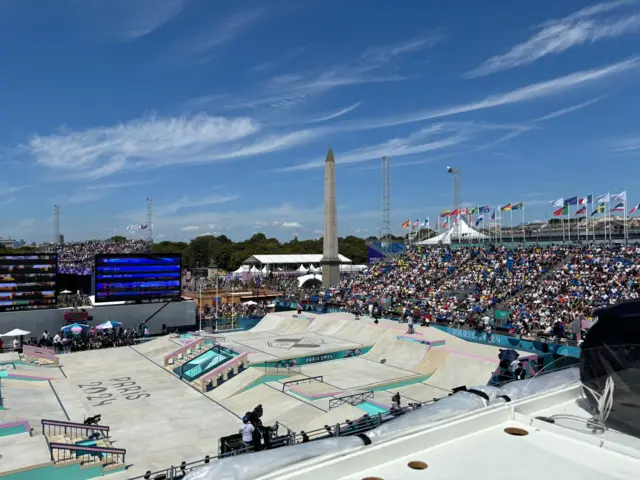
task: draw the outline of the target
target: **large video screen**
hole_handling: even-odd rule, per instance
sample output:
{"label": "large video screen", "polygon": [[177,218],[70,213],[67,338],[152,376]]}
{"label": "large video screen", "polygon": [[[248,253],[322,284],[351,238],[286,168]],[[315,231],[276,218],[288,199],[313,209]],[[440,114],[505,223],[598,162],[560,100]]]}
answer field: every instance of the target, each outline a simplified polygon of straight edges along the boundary
{"label": "large video screen", "polygon": [[2,254],[0,258],[0,309],[15,309],[54,306],[57,302],[56,276],[57,272],[57,254],[40,254],[10,255]]}
{"label": "large video screen", "polygon": [[130,254],[126,255],[108,254],[95,255],[95,299],[97,303],[160,299],[165,298],[169,299],[178,295],[181,291],[181,256],[170,254]]}

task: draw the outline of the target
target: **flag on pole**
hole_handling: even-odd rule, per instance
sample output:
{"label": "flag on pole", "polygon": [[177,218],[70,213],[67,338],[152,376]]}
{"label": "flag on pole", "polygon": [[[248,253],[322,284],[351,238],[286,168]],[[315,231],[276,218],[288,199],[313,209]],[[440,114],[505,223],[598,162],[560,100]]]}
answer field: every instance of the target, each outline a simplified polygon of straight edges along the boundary
{"label": "flag on pole", "polygon": [[476,226],[478,226],[480,222],[483,222],[484,220],[484,214],[480,214],[477,219],[475,223]]}
{"label": "flag on pole", "polygon": [[459,213],[458,209],[455,209],[449,213],[449,216],[455,216],[459,215]]}
{"label": "flag on pole", "polygon": [[554,200],[553,200],[550,202],[551,206],[556,207],[560,207],[564,206],[564,199],[562,196],[561,198]]}
{"label": "flag on pole", "polygon": [[443,229],[446,228],[448,222],[448,218],[447,216],[442,224],[442,227]]}
{"label": "flag on pole", "polygon": [[556,216],[563,216],[568,215],[568,206],[565,206],[553,212],[553,215]]}
{"label": "flag on pole", "polygon": [[640,209],[640,204],[635,205],[629,212],[629,215],[633,213],[639,209]]}
{"label": "flag on pole", "polygon": [[511,210],[522,210],[524,207],[524,202],[520,201],[522,202],[520,202],[516,204],[511,207]]}
{"label": "flag on pole", "polygon": [[414,221],[413,226],[414,228],[418,228],[420,226],[420,222],[419,218]]}
{"label": "flag on pole", "polygon": [[592,216],[593,216],[599,213],[603,213],[605,210],[605,205],[604,203],[600,203],[594,210],[591,215]]}
{"label": "flag on pole", "polygon": [[500,211],[511,211],[512,209],[511,205],[510,203],[506,205],[502,207],[501,207]]}
{"label": "flag on pole", "polygon": [[451,211],[449,210],[445,210],[441,212],[440,213],[440,217],[445,217],[450,215],[451,213]]}
{"label": "flag on pole", "polygon": [[613,200],[611,200],[611,195],[608,193],[600,195],[596,199],[596,203],[609,203]]}
{"label": "flag on pole", "polygon": [[585,197],[581,197],[579,200],[579,205],[584,205],[593,204],[593,196],[594,195],[590,194]]}
{"label": "flag on pole", "polygon": [[472,215],[480,213],[480,207],[476,207],[472,209],[471,208],[470,214]]}
{"label": "flag on pole", "polygon": [[430,227],[430,221],[428,217],[423,223],[423,227],[428,227],[426,228]]}
{"label": "flag on pole", "polygon": [[587,213],[586,206],[587,205],[583,206],[574,213],[574,216],[582,215],[586,215]]}
{"label": "flag on pole", "polygon": [[496,213],[497,209],[494,209],[491,216],[490,220],[491,220],[495,221],[496,219]]}
{"label": "flag on pole", "polygon": [[610,201],[613,202],[626,202],[626,191],[624,191],[618,194],[611,195],[611,197]]}
{"label": "flag on pole", "polygon": [[613,212],[625,212],[624,203],[620,203],[618,204],[609,211]]}
{"label": "flag on pole", "polygon": [[460,215],[468,215],[469,213],[469,209],[467,208],[463,208],[465,209],[460,209],[459,214]]}
{"label": "flag on pole", "polygon": [[490,213],[491,211],[491,207],[487,205],[480,208],[480,213]]}
{"label": "flag on pole", "polygon": [[564,200],[564,201],[563,205],[566,206],[573,205],[577,205],[578,203],[578,201],[577,196],[576,196],[569,198]]}
{"label": "flag on pole", "polygon": [[411,223],[410,219],[402,223],[402,228],[405,229],[409,228],[411,224]]}

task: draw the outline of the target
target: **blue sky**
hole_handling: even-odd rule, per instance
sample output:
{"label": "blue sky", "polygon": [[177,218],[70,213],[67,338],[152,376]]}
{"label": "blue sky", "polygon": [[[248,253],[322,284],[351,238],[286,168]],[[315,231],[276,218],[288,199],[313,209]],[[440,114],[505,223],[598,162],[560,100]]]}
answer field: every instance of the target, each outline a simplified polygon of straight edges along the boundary
{"label": "blue sky", "polygon": [[285,240],[321,236],[323,196],[323,158],[331,146],[337,161],[337,188],[340,235],[378,233],[381,219],[381,157],[388,154],[392,163],[392,220],[395,233],[407,217],[432,217],[453,203],[447,164],[461,168],[462,201],[470,206],[525,201],[527,220],[544,218],[552,198],[629,190],[629,203],[640,202],[640,128],[637,121],[640,102],[640,1],[624,0],[601,3],[569,0],[529,2],[507,0],[389,1],[376,0],[220,1],[196,0],[4,0],[0,5],[0,213],[0,236],[36,241],[51,239],[53,204],[61,205],[61,230],[70,241],[126,233],[126,225],[144,223],[145,197],[153,198],[155,239],[185,240],[211,232],[242,240],[258,230]]}

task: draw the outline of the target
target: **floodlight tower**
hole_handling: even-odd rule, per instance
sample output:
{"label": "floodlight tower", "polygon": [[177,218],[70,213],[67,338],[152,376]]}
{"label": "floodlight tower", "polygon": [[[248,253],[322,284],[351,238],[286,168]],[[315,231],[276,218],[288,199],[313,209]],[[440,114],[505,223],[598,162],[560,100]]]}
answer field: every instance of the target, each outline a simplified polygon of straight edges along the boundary
{"label": "floodlight tower", "polygon": [[459,212],[461,200],[460,202],[460,168],[456,167],[447,166],[447,172],[453,176],[453,198],[454,206],[453,204],[454,211]]}
{"label": "floodlight tower", "polygon": [[149,245],[153,244],[153,234],[152,205],[152,201],[149,197],[146,200],[146,223],[147,233]]}
{"label": "floodlight tower", "polygon": [[54,205],[53,216],[53,244],[57,246],[60,242],[60,205]]}
{"label": "floodlight tower", "polygon": [[382,212],[381,235],[381,246],[386,249],[390,249],[391,237],[391,227],[390,184],[390,162],[387,156],[382,157],[382,178],[383,182],[382,195]]}

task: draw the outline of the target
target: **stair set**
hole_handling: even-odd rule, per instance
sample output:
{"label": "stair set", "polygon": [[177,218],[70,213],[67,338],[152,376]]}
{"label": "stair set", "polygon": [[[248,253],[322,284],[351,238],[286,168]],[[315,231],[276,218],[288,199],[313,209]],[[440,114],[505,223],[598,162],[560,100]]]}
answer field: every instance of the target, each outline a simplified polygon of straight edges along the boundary
{"label": "stair set", "polygon": [[126,466],[125,459],[127,450],[114,447],[113,442],[110,437],[110,427],[101,425],[87,425],[80,423],[44,419],[41,421],[42,427],[42,433],[47,440],[51,454],[51,458],[56,468],[80,464],[81,469],[100,468],[101,473],[93,472],[88,478],[124,470]]}

